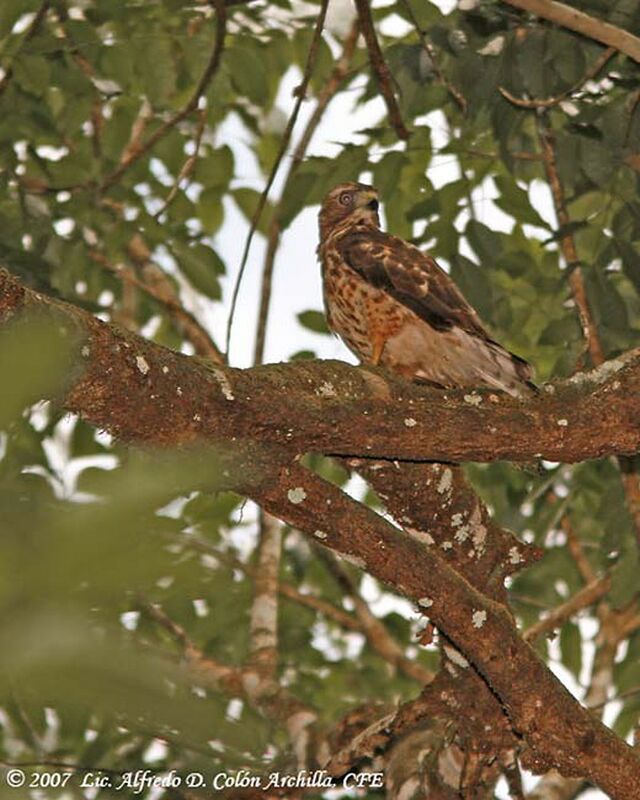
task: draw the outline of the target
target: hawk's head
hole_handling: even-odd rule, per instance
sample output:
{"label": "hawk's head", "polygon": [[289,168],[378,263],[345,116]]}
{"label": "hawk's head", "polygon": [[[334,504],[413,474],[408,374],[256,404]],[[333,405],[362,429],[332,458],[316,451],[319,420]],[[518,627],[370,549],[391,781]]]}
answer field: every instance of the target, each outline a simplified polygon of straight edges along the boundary
{"label": "hawk's head", "polygon": [[331,190],[324,198],[319,215],[320,233],[321,243],[327,238],[335,228],[346,222],[350,223],[365,222],[375,227],[379,227],[378,209],[379,205],[377,190],[373,187],[365,184],[351,182],[338,185]]}

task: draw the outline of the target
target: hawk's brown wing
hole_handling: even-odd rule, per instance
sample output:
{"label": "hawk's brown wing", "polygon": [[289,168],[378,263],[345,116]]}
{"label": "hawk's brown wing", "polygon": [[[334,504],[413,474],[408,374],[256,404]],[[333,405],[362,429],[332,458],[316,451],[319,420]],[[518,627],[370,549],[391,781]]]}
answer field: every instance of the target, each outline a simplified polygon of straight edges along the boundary
{"label": "hawk's brown wing", "polygon": [[436,330],[447,330],[456,325],[468,333],[483,339],[490,340],[490,336],[483,326],[476,312],[469,304],[450,278],[437,264],[434,259],[398,238],[376,229],[348,231],[337,240],[336,246],[345,263],[370,284],[387,292],[399,302],[410,309]]}

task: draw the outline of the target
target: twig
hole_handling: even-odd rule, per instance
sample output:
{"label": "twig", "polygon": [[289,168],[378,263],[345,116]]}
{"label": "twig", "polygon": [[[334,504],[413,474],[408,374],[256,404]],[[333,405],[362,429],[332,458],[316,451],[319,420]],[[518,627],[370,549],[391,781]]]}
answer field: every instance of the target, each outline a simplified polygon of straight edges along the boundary
{"label": "twig", "polygon": [[508,784],[511,800],[525,800],[522,776],[515,752],[509,752],[510,759],[502,761],[502,771]]}
{"label": "twig", "polygon": [[219,66],[224,46],[226,31],[226,8],[224,0],[213,0],[216,8],[216,33],[213,49],[208,63],[191,97],[184,107],[163,124],[149,137],[145,143],[130,151],[120,162],[117,168],[103,180],[99,190],[104,191],[117,182],[128,169],[147,153],[179,123],[197,109],[200,101]]}
{"label": "twig", "polygon": [[390,121],[399,138],[405,140],[409,139],[410,133],[405,126],[392,88],[392,77],[384,58],[376,36],[368,0],[354,0],[361,28],[368,50],[371,64],[386,105]]}
{"label": "twig", "polygon": [[[640,90],[636,90],[631,96],[625,105],[628,112],[628,118],[624,140],[625,146],[629,143],[629,139],[633,123],[633,119],[634,115],[640,106]],[[640,172],[640,167],[638,163],[638,158],[637,154],[633,154],[627,158],[626,161],[630,166]]]}
{"label": "twig", "polygon": [[115,275],[122,281],[135,286],[163,305],[166,309],[181,333],[185,335],[193,345],[197,355],[204,357],[217,364],[224,364],[224,359],[221,353],[207,332],[194,316],[182,306],[169,282],[165,280],[161,286],[152,286],[148,283],[142,281],[132,274],[119,268],[113,264],[101,253],[95,250],[89,250],[89,256],[94,262]]}
{"label": "twig", "polygon": [[131,279],[136,277],[133,267],[122,263],[118,271],[121,279],[122,287],[120,301],[119,305],[114,304],[112,315],[112,319],[115,324],[121,325],[131,331],[138,331],[138,327],[136,319],[136,315],[138,304],[138,295],[137,288]]}
{"label": "twig", "polygon": [[[564,257],[570,270],[568,280],[578,310],[585,342],[592,361],[596,367],[602,364],[605,358],[598,332],[590,311],[584,280],[577,254],[574,237],[568,228],[571,221],[565,205],[564,193],[556,163],[555,141],[544,111],[537,114],[538,131],[546,173],[551,188],[557,218],[561,228],[567,228],[567,232],[561,238],[560,242]],[[621,458],[617,460],[620,471],[627,507],[633,522],[637,540],[640,546],[640,480],[632,460]]]}
{"label": "twig", "polygon": [[[50,0],[45,0],[41,5],[35,15],[28,29],[24,34],[23,39],[18,50],[14,55],[14,59],[19,53],[23,46],[33,38],[37,33],[51,5]],[[1,97],[13,75],[13,69],[10,65],[5,71],[3,76],[0,80],[0,97]]]}
{"label": "twig", "polygon": [[613,696],[604,701],[596,706],[591,706],[591,710],[599,710],[605,706],[613,702],[617,702],[640,694],[640,686],[638,686],[620,693]]}
{"label": "twig", "polygon": [[[360,619],[327,601],[310,594],[303,594],[293,585],[285,581],[279,581],[278,590],[281,595],[322,615],[348,630],[362,633],[368,640],[373,649],[384,658],[392,663],[406,675],[424,685],[434,676],[428,670],[404,655],[399,645],[395,642],[382,623],[374,617],[378,625],[382,627],[384,635],[370,636],[370,631]],[[222,552],[215,548],[208,542],[191,533],[187,541],[187,546],[209,553],[222,562],[250,577],[255,576],[256,570],[228,553]],[[389,647],[377,647],[384,638],[390,643]]]}
{"label": "twig", "polygon": [[354,609],[369,643],[374,650],[392,665],[402,670],[405,674],[424,685],[430,683],[434,678],[433,673],[418,663],[406,657],[400,646],[388,631],[384,624],[372,613],[368,605],[362,598],[353,583],[350,577],[332,553],[318,546],[315,550],[340,588],[353,601]]}
{"label": "twig", "polygon": [[67,9],[61,4],[57,4],[54,12],[59,22],[58,31],[61,37],[65,42],[75,62],[83,73],[91,82],[94,88],[94,97],[91,110],[92,136],[92,145],[95,158],[101,158],[101,136],[105,121],[103,113],[103,100],[101,94],[95,85],[95,70],[92,64],[83,54],[74,39],[70,34],[65,25],[69,18]]}
{"label": "twig", "polygon": [[411,21],[425,51],[429,58],[436,76],[440,82],[447,90],[459,107],[463,114],[466,113],[468,105],[466,99],[459,89],[447,79],[439,65],[437,56],[434,48],[425,35],[424,31],[420,27],[419,22],[414,13],[409,0],[402,0],[402,3]]}
{"label": "twig", "polygon": [[158,220],[166,211],[178,193],[181,181],[189,179],[194,170],[198,157],[206,122],[206,113],[205,109],[200,109],[199,114],[200,118],[194,139],[194,152],[188,157],[176,178],[172,187],[167,197],[159,211],[154,215],[154,219]]}
{"label": "twig", "polygon": [[543,635],[559,627],[577,612],[591,605],[606,595],[611,587],[611,577],[607,575],[586,585],[565,602],[551,611],[545,618],[532,625],[524,631],[523,638],[527,641],[533,641]]}
{"label": "twig", "polygon": [[612,57],[617,52],[615,48],[609,47],[601,53],[594,63],[574,85],[560,94],[547,98],[519,98],[510,93],[505,87],[498,87],[500,92],[508,101],[517,106],[528,109],[549,108],[554,106],[560,103],[568,97],[576,92],[588,81],[594,78]]}
{"label": "twig", "polygon": [[128,141],[121,154],[119,161],[120,165],[126,163],[140,151],[143,135],[148,125],[153,118],[153,109],[148,99],[145,96],[142,101],[135,120],[132,125]]}
{"label": "twig", "polygon": [[[354,616],[328,602],[310,594],[303,594],[293,585],[285,581],[280,581],[278,585],[279,592],[286,598],[315,611],[334,621],[346,629],[356,631],[362,631],[362,627]],[[207,540],[190,533],[185,545],[212,555],[216,559],[252,578],[255,574],[255,569],[241,561],[236,557],[227,552],[221,551],[214,547]],[[173,537],[171,541],[177,541]]]}
{"label": "twig", "polygon": [[212,685],[230,695],[237,697],[246,697],[250,704],[259,710],[266,716],[282,724],[287,730],[300,769],[306,768],[312,757],[311,748],[320,743],[312,739],[310,728],[317,722],[317,714],[314,709],[304,704],[281,687],[275,684],[273,691],[266,694],[255,691],[255,685],[253,679],[255,675],[251,668],[233,667],[223,664],[203,653],[201,649],[191,641],[182,627],[176,623],[157,605],[142,601],[139,609],[166,630],[180,647],[186,660],[192,677],[207,686]]}
{"label": "twig", "polygon": [[359,25],[356,20],[344,42],[343,51],[328,80],[320,91],[316,105],[295,149],[283,184],[283,188],[269,228],[267,246],[262,273],[262,280],[254,356],[254,364],[260,364],[263,360],[268,316],[271,297],[272,279],[276,253],[280,242],[281,226],[279,215],[292,178],[303,159],[313,135],[330,101],[347,75],[359,33]]}
{"label": "twig", "polygon": [[246,266],[251,245],[258,224],[267,201],[268,195],[290,141],[312,74],[315,63],[327,12],[329,0],[323,0],[318,16],[303,75],[302,81],[295,91],[297,99],[282,137],[279,149],[264,188],[252,217],[238,273],[233,290],[231,305],[226,332],[225,347],[228,359],[232,326],[240,287]]}
{"label": "twig", "polygon": [[564,193],[557,167],[554,136],[544,114],[537,115],[538,132],[546,174],[551,189],[556,215],[560,228],[567,231],[560,237],[560,246],[569,271],[569,283],[578,311],[585,342],[594,366],[600,365],[604,360],[604,355],[590,310],[583,276],[578,257],[574,238],[569,228],[570,219],[566,206]]}
{"label": "twig", "polygon": [[590,563],[575,532],[567,515],[562,516],[561,525],[567,539],[567,547],[571,556],[575,562],[582,579],[587,584],[592,584],[598,580],[597,576]]}
{"label": "twig", "polygon": [[554,0],[502,0],[508,4],[528,12],[608,46],[613,47],[640,63],[640,39],[632,34],[609,23],[588,15],[574,8]]}
{"label": "twig", "polygon": [[[503,159],[502,155],[496,152],[488,152],[470,148],[465,149],[461,149],[457,152],[472,156],[490,159]],[[536,161],[541,161],[542,157],[539,153],[535,153],[524,151],[507,151],[509,156],[515,160]],[[441,152],[434,151],[435,154],[440,154]]]}
{"label": "twig", "polygon": [[238,668],[227,666],[204,654],[192,641],[181,626],[172,620],[157,604],[141,601],[139,610],[169,633],[171,637],[179,646],[194,676],[216,686],[236,696],[244,694],[242,686],[242,671]]}

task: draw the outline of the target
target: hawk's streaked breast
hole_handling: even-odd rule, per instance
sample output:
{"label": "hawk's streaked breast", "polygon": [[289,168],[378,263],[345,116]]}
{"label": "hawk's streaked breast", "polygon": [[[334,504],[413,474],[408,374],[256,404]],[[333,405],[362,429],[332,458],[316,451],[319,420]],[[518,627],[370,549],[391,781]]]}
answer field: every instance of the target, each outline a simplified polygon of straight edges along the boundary
{"label": "hawk's streaked breast", "polygon": [[448,275],[441,270],[433,259],[413,246],[380,230],[377,214],[377,192],[373,187],[354,183],[339,185],[326,196],[320,214],[320,245],[318,250],[323,272],[324,297],[329,325],[363,362],[382,365],[409,378],[428,381],[446,387],[487,386],[517,395],[532,391],[530,366],[491,339],[475,311],[467,302]]}

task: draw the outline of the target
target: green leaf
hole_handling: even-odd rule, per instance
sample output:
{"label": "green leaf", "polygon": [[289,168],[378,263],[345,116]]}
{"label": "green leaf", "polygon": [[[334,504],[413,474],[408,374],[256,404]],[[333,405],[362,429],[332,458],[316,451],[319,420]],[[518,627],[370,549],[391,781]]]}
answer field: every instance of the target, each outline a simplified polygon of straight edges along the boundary
{"label": "green leaf", "polygon": [[493,292],[485,270],[463,255],[457,254],[452,258],[451,269],[451,274],[467,300],[472,304],[484,320],[490,321],[493,313]]}
{"label": "green leaf", "polygon": [[301,350],[294,353],[290,356],[290,361],[305,360],[312,360],[317,358],[317,354],[313,351],[309,350]]}
{"label": "green leaf", "polygon": [[234,165],[234,158],[232,150],[226,146],[211,150],[198,160],[196,165],[195,174],[198,180],[208,189],[214,188],[222,189],[227,187],[233,175]]}
{"label": "green leaf", "polygon": [[585,273],[589,299],[590,303],[593,307],[594,315],[598,324],[605,325],[617,330],[627,331],[629,324],[627,309],[625,303],[617,289],[614,282],[614,275],[606,274],[601,270],[596,268]]}
{"label": "green leaf", "polygon": [[42,97],[49,86],[50,74],[50,70],[48,62],[41,57],[22,54],[16,61],[13,66],[13,75],[14,79],[25,91],[38,97]]}
{"label": "green leaf", "polygon": [[258,53],[258,48],[254,46],[236,44],[231,48],[225,51],[225,61],[230,72],[232,81],[239,92],[257,105],[262,105],[268,95],[269,89],[264,64]]}
{"label": "green leaf", "polygon": [[607,185],[616,171],[616,160],[612,151],[604,144],[591,138],[581,137],[578,140],[579,146],[580,164],[584,173],[592,182],[598,186]]}
{"label": "green leaf", "polygon": [[[232,191],[232,195],[239,208],[250,223],[256,210],[260,199],[261,193],[253,189],[247,188],[240,188]],[[269,227],[270,222],[273,217],[273,207],[268,200],[263,209],[256,229],[265,236]]]}
{"label": "green leaf", "polygon": [[531,204],[528,194],[511,178],[500,176],[496,176],[495,181],[501,195],[495,202],[503,211],[512,216],[520,223],[525,223],[548,229],[548,225]]}
{"label": "green leaf", "polygon": [[316,310],[308,310],[297,315],[298,320],[302,326],[316,333],[329,334],[330,331],[327,325],[324,313]]}
{"label": "green leaf", "polygon": [[566,345],[568,342],[579,341],[582,335],[577,316],[572,315],[568,315],[560,319],[552,320],[545,328],[538,340],[538,345]]}
{"label": "green leaf", "polygon": [[6,376],[0,398],[0,428],[5,428],[25,407],[51,395],[62,388],[68,376],[68,363],[73,329],[70,322],[62,316],[57,325],[53,318],[48,319],[32,313],[5,327],[0,333],[0,374]]}
{"label": "green leaf", "polygon": [[224,208],[221,195],[219,189],[209,188],[201,192],[196,205],[197,213],[205,233],[210,234],[214,234],[221,226],[224,219]]}
{"label": "green leaf", "polygon": [[167,106],[169,99],[176,89],[176,78],[171,39],[160,30],[155,30],[146,37],[144,45],[134,49],[138,74],[140,75],[145,91],[153,105]]}
{"label": "green leaf", "polygon": [[501,237],[482,223],[472,219],[470,219],[466,227],[465,232],[471,246],[482,264],[490,265],[495,261],[496,257],[502,253],[503,249]]}
{"label": "green leaf", "polygon": [[579,679],[582,663],[582,640],[580,631],[577,625],[571,622],[567,622],[561,629],[560,638],[560,646],[562,661],[563,665],[572,672],[576,679]]}
{"label": "green leaf", "polygon": [[403,167],[408,163],[408,159],[403,153],[397,152],[392,152],[385,155],[378,163],[373,166],[374,183],[383,197],[388,197],[393,194],[393,190],[397,187]]}
{"label": "green leaf", "polygon": [[615,608],[619,608],[623,607],[630,602],[637,592],[638,586],[638,574],[640,566],[637,550],[633,545],[624,549],[611,573],[612,585],[611,591],[609,595],[611,602]]}
{"label": "green leaf", "polygon": [[625,241],[618,239],[614,242],[622,259],[623,269],[626,275],[633,284],[637,292],[640,294],[640,251]]}
{"label": "green leaf", "polygon": [[203,245],[188,246],[181,242],[176,241],[172,244],[172,249],[177,259],[180,270],[188,279],[194,288],[213,299],[221,299],[221,290],[218,276],[225,271],[223,263],[215,251]]}
{"label": "green leaf", "polygon": [[302,169],[296,172],[289,184],[287,191],[278,208],[278,219],[281,229],[284,230],[289,226],[295,217],[305,206],[311,202],[311,193],[312,187],[317,183],[318,177],[314,171]]}
{"label": "green leaf", "polygon": [[40,0],[4,0],[0,5],[0,39],[9,34],[15,24],[22,15],[37,10],[40,4]]}

